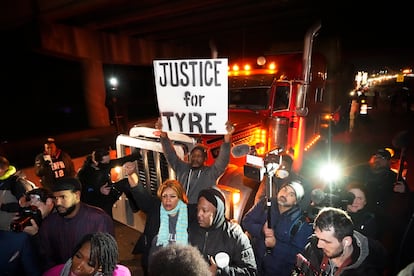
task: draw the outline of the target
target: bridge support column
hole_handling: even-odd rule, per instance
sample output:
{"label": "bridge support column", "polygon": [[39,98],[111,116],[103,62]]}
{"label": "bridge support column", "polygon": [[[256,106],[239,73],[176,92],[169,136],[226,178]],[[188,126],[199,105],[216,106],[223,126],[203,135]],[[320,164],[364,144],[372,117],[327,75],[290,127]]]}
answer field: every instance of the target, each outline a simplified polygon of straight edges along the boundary
{"label": "bridge support column", "polygon": [[84,59],[82,62],[83,68],[85,99],[86,108],[87,112],[89,126],[93,128],[106,127],[110,126],[110,121],[108,111],[105,105],[106,96],[105,83],[102,62],[97,60],[88,59]]}

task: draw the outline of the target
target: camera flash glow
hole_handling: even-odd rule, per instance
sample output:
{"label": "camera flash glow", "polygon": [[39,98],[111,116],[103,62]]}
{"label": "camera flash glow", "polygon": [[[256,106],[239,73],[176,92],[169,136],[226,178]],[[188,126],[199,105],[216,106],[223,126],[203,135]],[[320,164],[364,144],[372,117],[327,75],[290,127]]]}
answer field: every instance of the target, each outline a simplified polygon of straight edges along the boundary
{"label": "camera flash glow", "polygon": [[340,176],[340,171],[339,167],[335,164],[327,164],[320,167],[319,174],[320,178],[327,182],[330,182],[338,180]]}

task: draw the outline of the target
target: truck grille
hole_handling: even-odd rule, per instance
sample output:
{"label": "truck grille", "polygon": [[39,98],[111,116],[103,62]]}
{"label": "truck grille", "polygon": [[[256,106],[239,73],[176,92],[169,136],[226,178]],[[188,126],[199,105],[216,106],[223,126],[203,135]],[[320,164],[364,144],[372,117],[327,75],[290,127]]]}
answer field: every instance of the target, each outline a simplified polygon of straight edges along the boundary
{"label": "truck grille", "polygon": [[167,161],[164,154],[156,151],[141,149],[141,157],[138,161],[138,174],[140,182],[150,191],[152,195],[156,195],[158,187],[161,183],[169,178],[169,170]]}

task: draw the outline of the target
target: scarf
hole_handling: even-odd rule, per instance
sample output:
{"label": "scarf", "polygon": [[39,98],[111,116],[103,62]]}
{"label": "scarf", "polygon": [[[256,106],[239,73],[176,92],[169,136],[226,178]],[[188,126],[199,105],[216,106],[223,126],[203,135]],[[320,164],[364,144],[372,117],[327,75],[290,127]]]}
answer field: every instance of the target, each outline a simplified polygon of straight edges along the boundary
{"label": "scarf", "polygon": [[72,263],[72,258],[69,258],[67,262],[65,264],[60,274],[60,276],[69,276],[70,274],[71,267]]}
{"label": "scarf", "polygon": [[176,228],[176,243],[185,245],[188,244],[188,230],[187,232],[188,224],[188,220],[187,205],[181,200],[179,200],[177,206],[173,209],[169,211],[165,210],[161,204],[160,213],[160,226],[158,234],[156,246],[164,246],[168,245],[169,229],[169,215],[178,213]]}

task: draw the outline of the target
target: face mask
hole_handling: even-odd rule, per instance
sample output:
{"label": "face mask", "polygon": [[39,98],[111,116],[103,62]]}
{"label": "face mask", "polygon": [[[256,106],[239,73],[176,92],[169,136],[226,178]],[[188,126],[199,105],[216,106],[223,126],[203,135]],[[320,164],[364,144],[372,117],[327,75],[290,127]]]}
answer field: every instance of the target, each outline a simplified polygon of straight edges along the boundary
{"label": "face mask", "polygon": [[285,170],[277,170],[276,173],[276,177],[282,179],[284,179],[288,177],[289,176],[289,172]]}

